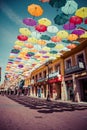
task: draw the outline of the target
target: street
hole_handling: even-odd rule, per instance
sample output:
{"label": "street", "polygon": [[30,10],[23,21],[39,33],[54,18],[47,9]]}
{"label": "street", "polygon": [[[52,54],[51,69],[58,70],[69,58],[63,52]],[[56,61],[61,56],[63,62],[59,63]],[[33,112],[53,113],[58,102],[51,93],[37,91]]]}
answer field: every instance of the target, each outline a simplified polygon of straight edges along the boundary
{"label": "street", "polygon": [[45,100],[33,98],[25,96],[22,96],[18,97],[14,95],[8,96],[8,97],[0,95],[0,130],[87,130],[87,105],[75,104],[66,103],[53,101],[49,102]]}

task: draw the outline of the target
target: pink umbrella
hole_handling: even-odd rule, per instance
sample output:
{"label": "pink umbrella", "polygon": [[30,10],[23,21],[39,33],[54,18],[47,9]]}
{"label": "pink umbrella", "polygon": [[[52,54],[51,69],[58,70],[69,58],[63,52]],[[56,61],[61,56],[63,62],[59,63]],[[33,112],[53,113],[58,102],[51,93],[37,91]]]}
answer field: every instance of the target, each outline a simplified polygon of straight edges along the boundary
{"label": "pink umbrella", "polygon": [[85,33],[85,31],[81,29],[76,29],[71,33],[74,34],[75,34],[79,36]]}
{"label": "pink umbrella", "polygon": [[37,30],[39,32],[43,32],[47,31],[47,26],[43,25],[39,25],[39,24],[35,26],[35,30]]}
{"label": "pink umbrella", "polygon": [[76,24],[80,24],[84,21],[83,20],[81,17],[77,16],[72,16],[69,20],[70,23]]}
{"label": "pink umbrella", "polygon": [[17,39],[21,41],[25,41],[29,38],[27,36],[23,35],[19,35],[18,34]]}
{"label": "pink umbrella", "polygon": [[31,18],[25,18],[24,20],[23,18],[23,23],[29,26],[34,26],[38,23],[33,19]]}
{"label": "pink umbrella", "polygon": [[76,28],[76,25],[73,23],[68,23],[64,24],[63,28],[66,30],[72,30]]}

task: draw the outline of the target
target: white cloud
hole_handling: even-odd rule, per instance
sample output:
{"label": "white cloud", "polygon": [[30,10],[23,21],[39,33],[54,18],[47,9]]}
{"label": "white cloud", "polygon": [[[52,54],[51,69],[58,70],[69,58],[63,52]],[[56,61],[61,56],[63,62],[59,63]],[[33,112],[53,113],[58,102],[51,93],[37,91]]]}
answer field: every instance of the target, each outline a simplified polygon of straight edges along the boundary
{"label": "white cloud", "polygon": [[2,2],[0,8],[3,12],[10,20],[14,22],[18,25],[19,25],[23,26],[24,24],[23,25],[22,20],[11,8],[9,8],[7,4],[6,6],[6,4]]}

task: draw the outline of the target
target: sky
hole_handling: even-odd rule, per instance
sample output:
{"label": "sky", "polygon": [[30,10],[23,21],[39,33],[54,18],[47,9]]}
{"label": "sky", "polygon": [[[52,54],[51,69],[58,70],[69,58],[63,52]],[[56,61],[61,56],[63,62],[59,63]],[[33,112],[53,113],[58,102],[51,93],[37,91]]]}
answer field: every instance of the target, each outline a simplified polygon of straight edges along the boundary
{"label": "sky", "polygon": [[[9,58],[10,52],[11,50],[14,45],[15,40],[16,42],[17,36],[18,34],[19,36],[19,28],[24,27],[26,26],[22,22],[24,18],[33,17],[28,13],[27,9],[28,5],[32,4],[35,3],[33,4],[38,4],[42,7],[44,11],[43,15],[38,18],[40,18],[44,17],[50,19],[53,23],[54,25],[53,17],[57,15],[57,13],[56,9],[51,7],[47,2],[43,3],[39,0],[14,0],[16,1],[10,0],[0,0],[0,66],[2,69],[2,81],[3,83],[4,76],[6,65],[8,61],[8,56]],[[83,7],[87,7],[87,0],[75,0],[78,4],[78,8]],[[58,26],[58,28],[63,28],[60,26]],[[37,18],[36,19],[37,21]]]}

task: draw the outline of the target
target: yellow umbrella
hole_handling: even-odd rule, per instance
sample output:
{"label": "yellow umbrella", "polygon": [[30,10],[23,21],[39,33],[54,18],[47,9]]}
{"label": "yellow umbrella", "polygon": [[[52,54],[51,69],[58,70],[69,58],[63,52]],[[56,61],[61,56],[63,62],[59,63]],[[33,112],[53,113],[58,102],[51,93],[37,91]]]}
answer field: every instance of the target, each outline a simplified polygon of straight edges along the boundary
{"label": "yellow umbrella", "polygon": [[86,18],[87,16],[87,7],[83,7],[79,8],[76,12],[75,15],[81,17],[82,18]]}
{"label": "yellow umbrella", "polygon": [[30,50],[30,52],[34,52],[35,53],[39,51],[34,48]]}
{"label": "yellow umbrella", "polygon": [[63,39],[67,38],[69,34],[68,33],[67,31],[63,30],[62,30],[58,32],[57,35],[59,37]]}
{"label": "yellow umbrella", "polygon": [[80,35],[80,38],[87,38],[87,32],[83,33],[85,34]]}
{"label": "yellow umbrella", "polygon": [[16,41],[15,44],[20,46],[24,46],[24,42],[20,41]]}
{"label": "yellow umbrella", "polygon": [[36,4],[32,4],[28,6],[28,12],[33,16],[37,17],[42,15],[43,13],[43,11],[42,7]]}
{"label": "yellow umbrella", "polygon": [[43,50],[46,51],[50,51],[50,48],[48,47],[43,47],[42,51]]}
{"label": "yellow umbrella", "polygon": [[62,44],[58,44],[54,47],[59,50],[60,50],[64,48],[64,45]]}
{"label": "yellow umbrella", "polygon": [[77,40],[78,38],[79,37],[75,34],[69,34],[68,38],[67,39],[71,41]]}
{"label": "yellow umbrella", "polygon": [[25,47],[24,49],[23,47],[21,52],[28,52],[29,50],[29,49]]}
{"label": "yellow umbrella", "polygon": [[28,42],[33,43],[37,43],[38,40],[34,37],[29,37],[28,40]]}
{"label": "yellow umbrella", "polygon": [[45,18],[42,18],[38,20],[38,23],[42,25],[49,26],[51,25],[51,21],[49,19]]}
{"label": "yellow umbrella", "polygon": [[46,41],[44,40],[38,40],[37,43],[42,46],[46,44]]}
{"label": "yellow umbrella", "polygon": [[17,56],[12,55],[8,57],[12,59],[16,57]]}
{"label": "yellow umbrella", "polygon": [[19,31],[20,33],[26,36],[28,36],[32,33],[31,32],[28,28],[20,28]]}

